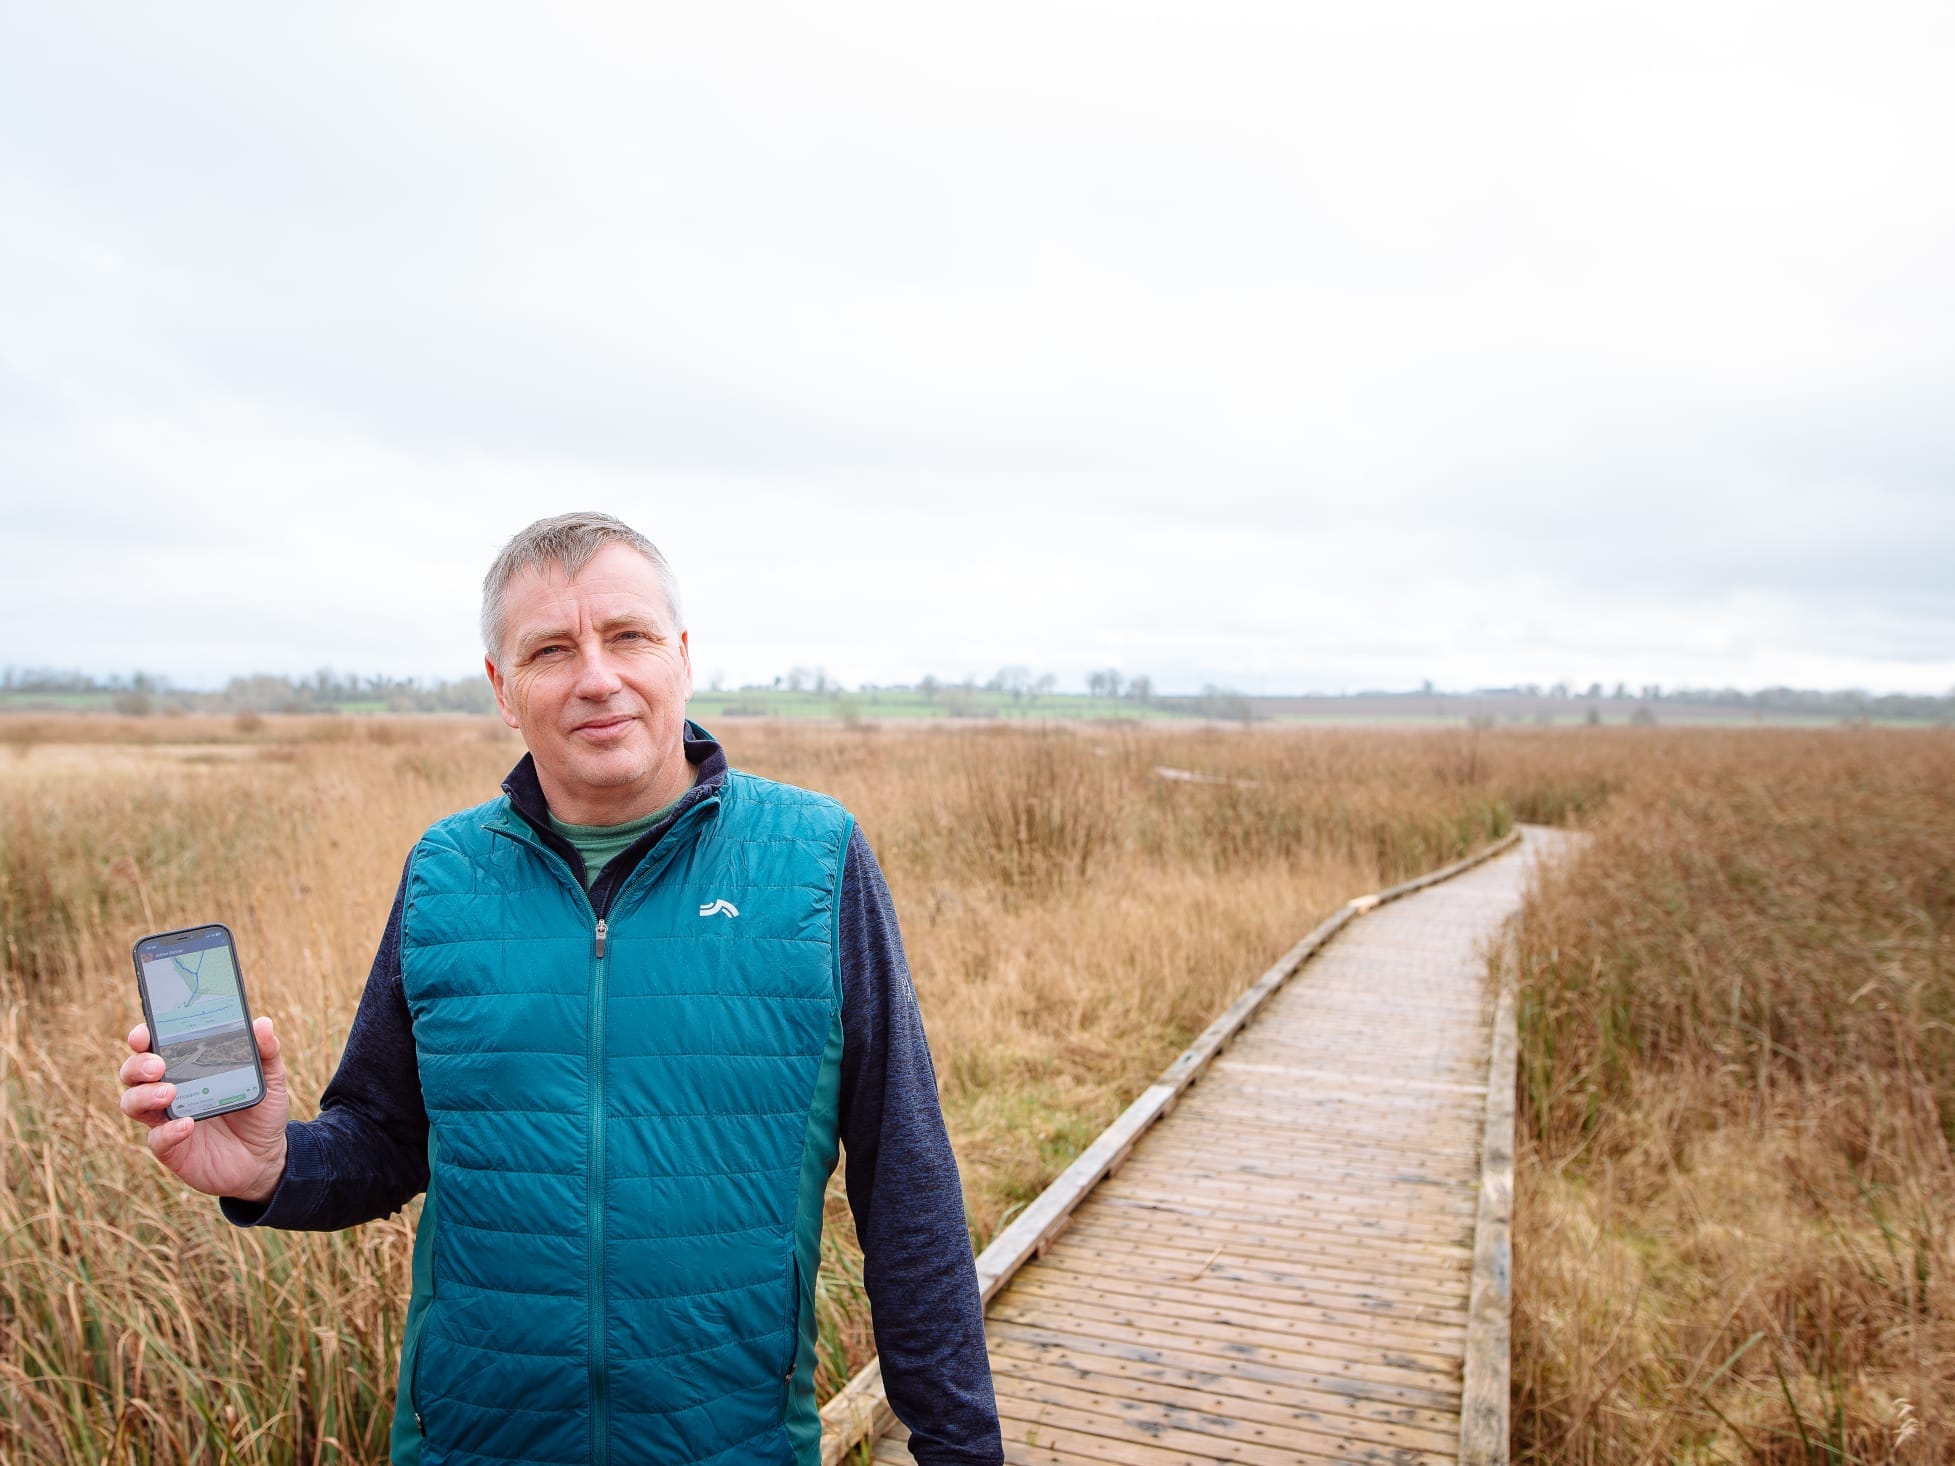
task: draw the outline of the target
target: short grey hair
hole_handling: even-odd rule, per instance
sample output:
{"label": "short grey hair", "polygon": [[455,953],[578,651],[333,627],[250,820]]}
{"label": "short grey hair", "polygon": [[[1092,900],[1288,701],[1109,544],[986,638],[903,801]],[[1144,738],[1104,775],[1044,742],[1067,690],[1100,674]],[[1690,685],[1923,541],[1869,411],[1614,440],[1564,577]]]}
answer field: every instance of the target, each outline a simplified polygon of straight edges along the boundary
{"label": "short grey hair", "polygon": [[672,632],[686,629],[676,575],[654,543],[612,515],[586,511],[540,519],[513,536],[503,547],[484,578],[481,611],[481,631],[486,653],[500,664],[509,585],[522,571],[560,565],[568,578],[575,579],[600,551],[610,544],[625,544],[643,556],[657,572],[673,623]]}

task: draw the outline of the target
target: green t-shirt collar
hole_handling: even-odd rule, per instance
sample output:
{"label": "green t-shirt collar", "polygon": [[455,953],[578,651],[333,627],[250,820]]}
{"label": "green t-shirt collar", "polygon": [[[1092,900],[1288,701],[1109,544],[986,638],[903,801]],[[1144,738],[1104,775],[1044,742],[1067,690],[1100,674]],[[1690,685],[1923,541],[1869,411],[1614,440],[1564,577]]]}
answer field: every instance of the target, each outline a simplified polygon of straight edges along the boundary
{"label": "green t-shirt collar", "polygon": [[606,865],[672,813],[679,800],[646,815],[617,825],[579,825],[560,820],[553,812],[548,815],[551,828],[577,850],[584,863],[584,881],[587,889],[592,886]]}

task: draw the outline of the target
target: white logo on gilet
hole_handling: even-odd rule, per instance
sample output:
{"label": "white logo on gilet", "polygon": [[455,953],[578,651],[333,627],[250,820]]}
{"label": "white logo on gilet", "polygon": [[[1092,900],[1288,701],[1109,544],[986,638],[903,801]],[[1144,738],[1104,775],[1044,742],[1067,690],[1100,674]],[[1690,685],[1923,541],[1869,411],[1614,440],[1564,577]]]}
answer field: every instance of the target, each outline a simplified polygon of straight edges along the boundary
{"label": "white logo on gilet", "polygon": [[739,916],[739,911],[730,901],[720,898],[699,907],[698,916],[705,917],[719,915],[731,918]]}

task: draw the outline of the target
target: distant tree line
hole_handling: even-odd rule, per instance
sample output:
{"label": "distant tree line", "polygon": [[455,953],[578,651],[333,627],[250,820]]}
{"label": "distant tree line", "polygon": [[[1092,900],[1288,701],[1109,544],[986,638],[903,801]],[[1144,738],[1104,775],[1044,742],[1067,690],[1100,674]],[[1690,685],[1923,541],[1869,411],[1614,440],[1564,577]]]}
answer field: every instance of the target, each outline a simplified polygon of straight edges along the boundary
{"label": "distant tree line", "polygon": [[[1084,696],[1095,701],[1119,701],[1177,716],[1250,722],[1258,716],[1251,698],[1239,691],[1209,684],[1197,696],[1160,695],[1146,674],[1125,675],[1117,667],[1091,670],[1084,677]],[[973,675],[953,682],[928,673],[913,684],[878,688],[865,685],[861,692],[914,692],[942,705],[949,715],[979,715],[985,710],[979,694],[1010,698],[1014,706],[1058,696],[1078,697],[1077,693],[1060,693],[1056,674],[1038,673],[1018,664],[1001,668],[982,683]],[[785,685],[792,690],[796,681],[790,673]],[[783,687],[783,679],[776,678],[775,688]]]}
{"label": "distant tree line", "polygon": [[[264,673],[231,678],[220,691],[176,688],[168,677],[141,671],[95,675],[72,670],[0,666],[0,707],[107,707],[126,714],[202,712],[314,713],[348,711],[494,713],[493,692],[480,676],[452,680],[341,673],[326,668],[304,677]],[[1637,703],[1645,721],[1651,704],[1669,703],[1831,719],[1955,721],[1955,688],[1943,695],[1875,694],[1856,689],[1828,691],[1776,686],[1750,692],[1737,689],[1666,689],[1656,684],[1577,687],[1569,682],[1474,689],[1472,693],[1445,693],[1427,681],[1417,693],[1366,693],[1359,696],[1486,698],[1516,697],[1583,704]],[[954,681],[927,674],[910,685],[862,685],[858,694],[915,693],[939,704],[951,715],[982,715],[1002,697],[1017,706],[1063,695],[1056,675],[1010,664],[982,682],[972,675]],[[1195,696],[1158,693],[1150,677],[1108,667],[1085,673],[1082,692],[1089,700],[1122,702],[1176,716],[1247,722],[1262,716],[1253,698],[1237,690],[1208,684]],[[743,686],[741,693],[783,692],[845,698],[849,691],[821,667],[797,666],[766,683]]]}
{"label": "distant tree line", "polygon": [[72,671],[10,667],[0,668],[0,695],[7,702],[30,705],[38,696],[62,703],[102,703],[125,715],[202,712],[327,713],[353,711],[494,713],[494,697],[485,679],[479,677],[454,680],[344,674],[325,668],[305,678],[263,673],[232,678],[218,691],[178,689],[165,677],[144,672],[99,676]]}
{"label": "distant tree line", "polygon": [[1955,719],[1955,688],[1943,695],[1873,694],[1857,689],[1826,691],[1773,687],[1750,693],[1734,689],[1673,691],[1665,695],[1670,700],[1769,711],[1841,717],[1861,717],[1895,719]]}
{"label": "distant tree line", "polygon": [[264,712],[332,711],[352,706],[398,713],[454,712],[491,715],[495,710],[494,695],[485,677],[478,676],[453,680],[441,679],[397,678],[385,675],[338,674],[324,668],[309,678],[299,679],[269,674],[232,678],[218,696],[224,708]]}
{"label": "distant tree line", "polygon": [[[1823,690],[1775,686],[1749,692],[1734,688],[1665,688],[1659,684],[1644,684],[1633,689],[1622,681],[1606,692],[1601,682],[1592,682],[1582,692],[1566,681],[1544,686],[1532,682],[1508,687],[1476,689],[1470,696],[1515,696],[1561,700],[1654,703],[1664,702],[1739,710],[1817,717],[1944,720],[1955,717],[1955,687],[1944,694],[1873,694],[1861,689]],[[1427,680],[1422,689],[1425,694],[1434,694],[1433,684]]]}

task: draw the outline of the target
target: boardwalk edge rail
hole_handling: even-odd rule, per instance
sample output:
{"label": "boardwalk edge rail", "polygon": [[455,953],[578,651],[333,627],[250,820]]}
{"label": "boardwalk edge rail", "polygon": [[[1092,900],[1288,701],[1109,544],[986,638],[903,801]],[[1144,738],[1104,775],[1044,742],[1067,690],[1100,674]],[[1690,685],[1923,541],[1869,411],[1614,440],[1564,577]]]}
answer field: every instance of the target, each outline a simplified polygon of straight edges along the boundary
{"label": "boardwalk edge rail", "polygon": [[1481,1175],[1464,1352],[1459,1460],[1462,1466],[1506,1466],[1509,1460],[1511,1339],[1512,1228],[1517,1060],[1517,1027],[1512,983],[1502,982],[1498,996],[1490,1049],[1485,1119],[1481,1155]]}
{"label": "boardwalk edge rail", "polygon": [[[1193,1084],[1262,1006],[1310,957],[1355,918],[1389,902],[1449,879],[1514,847],[1523,837],[1518,827],[1483,850],[1378,892],[1352,898],[1301,940],[1249,987],[976,1258],[981,1304],[986,1307],[1025,1263],[1043,1255],[1064,1230],[1074,1211],[1099,1182],[1118,1171],[1146,1130],[1172,1110],[1179,1095]],[[822,1464],[836,1466],[858,1445],[875,1440],[896,1423],[882,1384],[879,1360],[872,1359],[822,1409]],[[1503,998],[1508,1034],[1508,1094],[1504,1197],[1499,1247],[1507,1247],[1504,1216],[1511,1211],[1512,1081],[1512,1004]],[[1507,1269],[1503,1265],[1499,1282],[1501,1461],[1505,1461]],[[1484,1178],[1475,1254],[1472,1320],[1481,1319],[1482,1273],[1479,1246],[1488,1228],[1487,1183]],[[1474,1385],[1472,1333],[1468,1333],[1469,1388]],[[1492,1139],[1493,1105],[1489,1096],[1488,1139]],[[1498,1060],[1499,1030],[1496,1019],[1495,1049]],[[1495,1159],[1491,1150],[1484,1153],[1488,1166]],[[1470,1392],[1466,1400],[1470,1412],[1475,1398]]]}

